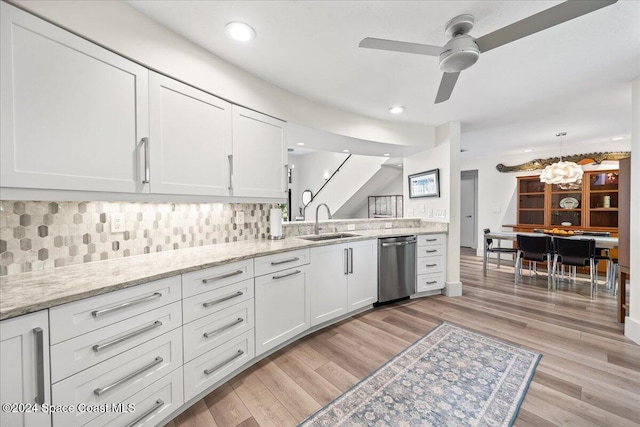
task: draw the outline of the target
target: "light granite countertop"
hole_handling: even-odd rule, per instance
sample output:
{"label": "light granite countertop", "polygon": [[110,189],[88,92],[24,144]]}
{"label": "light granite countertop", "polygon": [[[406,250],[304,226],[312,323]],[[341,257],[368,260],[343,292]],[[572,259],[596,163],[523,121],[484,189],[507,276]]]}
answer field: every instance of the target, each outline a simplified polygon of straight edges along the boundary
{"label": "light granite countertop", "polygon": [[314,242],[296,236],[274,241],[263,239],[211,245],[88,263],[57,268],[53,270],[25,273],[17,275],[0,277],[0,320],[9,318],[97,295],[189,272],[233,262],[300,249],[384,237],[441,233],[446,232],[446,228],[434,227],[422,227],[375,230],[357,230],[347,232],[358,236],[334,240]]}

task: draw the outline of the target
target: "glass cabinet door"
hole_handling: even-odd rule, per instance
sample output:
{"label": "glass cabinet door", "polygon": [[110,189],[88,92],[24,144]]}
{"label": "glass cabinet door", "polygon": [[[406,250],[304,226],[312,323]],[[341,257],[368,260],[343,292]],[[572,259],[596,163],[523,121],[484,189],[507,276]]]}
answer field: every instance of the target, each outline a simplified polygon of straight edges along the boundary
{"label": "glass cabinet door", "polygon": [[607,171],[605,172],[597,172],[589,173],[588,178],[589,227],[606,227],[616,228],[618,225],[618,188],[619,176],[617,171]]}

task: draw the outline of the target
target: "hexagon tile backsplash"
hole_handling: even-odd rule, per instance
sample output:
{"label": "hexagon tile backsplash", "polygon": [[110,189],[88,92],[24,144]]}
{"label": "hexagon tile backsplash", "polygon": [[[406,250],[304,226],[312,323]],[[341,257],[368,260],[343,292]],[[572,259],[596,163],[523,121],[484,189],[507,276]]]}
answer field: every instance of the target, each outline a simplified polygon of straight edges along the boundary
{"label": "hexagon tile backsplash", "polygon": [[[127,256],[266,237],[269,232],[268,212],[275,204],[174,203],[89,202],[0,201],[0,275],[11,275],[19,273]],[[111,233],[111,217],[112,213],[123,213],[125,218],[124,232]],[[244,220],[242,224],[237,223],[238,212],[243,212]]]}

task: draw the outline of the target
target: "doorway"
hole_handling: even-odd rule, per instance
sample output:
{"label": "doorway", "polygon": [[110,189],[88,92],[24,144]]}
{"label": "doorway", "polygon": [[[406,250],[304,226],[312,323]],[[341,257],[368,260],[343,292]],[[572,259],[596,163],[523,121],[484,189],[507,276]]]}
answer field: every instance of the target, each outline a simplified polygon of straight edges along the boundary
{"label": "doorway", "polygon": [[461,185],[460,192],[461,196],[460,239],[460,246],[476,249],[478,232],[477,223],[477,192],[478,170],[461,171]]}

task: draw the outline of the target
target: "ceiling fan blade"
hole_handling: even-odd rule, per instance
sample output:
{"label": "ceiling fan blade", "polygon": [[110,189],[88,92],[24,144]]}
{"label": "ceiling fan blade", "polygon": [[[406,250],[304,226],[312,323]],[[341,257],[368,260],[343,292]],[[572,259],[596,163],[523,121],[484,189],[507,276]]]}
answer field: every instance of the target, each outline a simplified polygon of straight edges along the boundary
{"label": "ceiling fan blade", "polygon": [[449,73],[444,72],[437,94],[434,104],[441,103],[449,99],[459,76],[461,72]]}
{"label": "ceiling fan blade", "polygon": [[582,1],[570,0],[562,3],[521,20],[476,39],[476,42],[481,52],[485,52],[508,43],[554,26],[613,4],[618,0],[598,0]]}
{"label": "ceiling fan blade", "polygon": [[365,38],[359,43],[359,47],[400,52],[432,56],[439,56],[442,50],[441,47],[415,43],[397,41],[384,39],[372,38]]}

